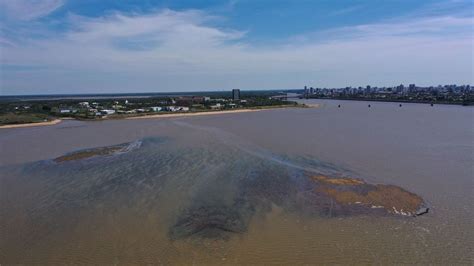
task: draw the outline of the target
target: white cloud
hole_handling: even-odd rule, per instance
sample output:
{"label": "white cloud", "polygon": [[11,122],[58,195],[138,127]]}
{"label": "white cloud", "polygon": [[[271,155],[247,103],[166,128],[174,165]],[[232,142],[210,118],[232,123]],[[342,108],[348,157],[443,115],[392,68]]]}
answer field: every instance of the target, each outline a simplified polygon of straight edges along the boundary
{"label": "white cloud", "polygon": [[399,20],[387,21],[374,24],[364,24],[327,30],[318,32],[302,34],[292,37],[296,41],[331,41],[345,39],[361,39],[389,37],[402,37],[414,36],[422,38],[431,37],[453,37],[456,35],[461,38],[469,36],[469,32],[474,26],[474,21],[472,17],[440,16],[424,17]]}
{"label": "white cloud", "polygon": [[60,7],[64,4],[64,0],[0,0],[0,7],[8,18],[16,20],[23,20],[27,21],[32,20],[46,16],[54,11]]}
{"label": "white cloud", "polygon": [[82,17],[74,17],[76,31],[68,33],[67,38],[69,40],[79,42],[104,42],[116,40],[128,40],[132,39],[138,41],[141,39],[150,40],[154,40],[158,42],[174,46],[203,45],[210,46],[242,37],[243,33],[238,31],[224,30],[202,25],[214,18],[196,10],[178,12],[166,9],[155,13],[142,15],[135,14],[129,15],[118,13],[102,18],[96,19],[90,19]]}
{"label": "white cloud", "polygon": [[473,27],[474,25],[472,17],[463,17],[442,16],[438,17],[423,18],[401,23],[388,23],[372,25],[368,25],[356,26],[355,29],[367,35],[377,36],[386,35],[394,35],[421,34],[436,34],[455,33],[461,31],[461,33],[466,33],[466,30]]}
{"label": "white cloud", "polygon": [[73,26],[70,31],[43,39],[24,39],[22,43],[4,46],[2,85],[4,94],[24,93],[150,91],[175,91],[240,88],[248,89],[294,88],[309,84],[316,86],[385,85],[414,82],[419,84],[456,83],[472,83],[472,35],[469,30],[473,25],[472,18],[448,17],[434,17],[356,26],[312,34],[282,41],[283,45],[264,45],[255,46],[245,41],[245,32],[213,26],[214,18],[200,11],[182,11],[163,10],[145,14],[133,14],[115,13],[101,18],[90,18],[71,15],[69,21]]}

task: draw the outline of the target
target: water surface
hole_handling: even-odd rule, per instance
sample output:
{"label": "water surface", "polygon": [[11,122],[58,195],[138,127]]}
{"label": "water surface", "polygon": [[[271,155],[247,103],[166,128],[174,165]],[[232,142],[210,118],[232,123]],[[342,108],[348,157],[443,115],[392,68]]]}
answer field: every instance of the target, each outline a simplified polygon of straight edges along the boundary
{"label": "water surface", "polygon": [[[0,263],[112,263],[127,262],[150,263],[347,263],[473,263],[473,179],[474,144],[473,109],[468,107],[414,104],[371,103],[359,102],[312,100],[323,105],[317,109],[286,109],[247,113],[185,118],[130,120],[94,122],[66,121],[56,126],[0,130],[1,156]],[[315,199],[303,193],[311,185],[306,178],[313,174],[357,177],[372,183],[392,184],[422,196],[431,206],[431,213],[417,218],[368,214],[344,215],[322,213],[306,201]],[[78,150],[114,145],[132,142],[131,149],[121,154],[57,163],[53,159]],[[185,226],[190,218],[200,221],[203,212],[217,225],[200,230]]]}

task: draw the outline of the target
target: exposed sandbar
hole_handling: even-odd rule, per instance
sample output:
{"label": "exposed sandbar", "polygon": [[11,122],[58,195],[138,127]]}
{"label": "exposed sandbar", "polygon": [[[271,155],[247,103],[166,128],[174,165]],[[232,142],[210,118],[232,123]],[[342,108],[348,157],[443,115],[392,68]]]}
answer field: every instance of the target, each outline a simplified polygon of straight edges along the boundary
{"label": "exposed sandbar", "polygon": [[89,149],[81,150],[74,152],[55,158],[54,161],[58,163],[87,159],[92,157],[101,156],[108,156],[116,154],[125,152],[129,150],[134,147],[129,143],[124,143],[124,144],[102,147],[93,148]]}
{"label": "exposed sandbar", "polygon": [[389,213],[410,216],[414,216],[418,214],[420,209],[425,208],[425,203],[421,197],[394,185],[372,184],[367,183],[360,179],[350,178],[332,178],[325,176],[313,176],[312,179],[320,184],[316,190],[321,193],[333,199],[339,204],[346,206],[352,206],[361,205],[373,209],[384,209]]}

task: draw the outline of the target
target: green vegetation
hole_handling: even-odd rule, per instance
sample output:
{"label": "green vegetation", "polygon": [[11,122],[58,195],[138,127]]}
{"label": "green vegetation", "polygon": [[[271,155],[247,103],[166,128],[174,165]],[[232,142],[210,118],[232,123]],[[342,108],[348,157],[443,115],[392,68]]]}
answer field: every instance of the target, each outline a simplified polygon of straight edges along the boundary
{"label": "green vegetation", "polygon": [[5,114],[0,114],[0,125],[19,124],[34,123],[43,122],[51,120],[51,118],[49,115],[41,113],[3,113]]}
{"label": "green vegetation", "polygon": [[0,99],[0,125],[31,123],[48,121],[57,118],[70,118],[82,120],[113,119],[119,119],[128,117],[149,115],[191,112],[200,112],[245,109],[255,109],[289,107],[300,106],[295,102],[287,101],[284,99],[270,97],[276,92],[262,92],[255,91],[242,93],[240,99],[232,99],[229,92],[224,92],[208,93],[213,97],[201,95],[158,96],[150,97],[145,96],[125,98],[124,96],[107,96],[107,98],[100,96],[88,98],[67,99],[59,97],[55,98],[40,97],[33,99],[15,98],[7,99],[9,98]]}

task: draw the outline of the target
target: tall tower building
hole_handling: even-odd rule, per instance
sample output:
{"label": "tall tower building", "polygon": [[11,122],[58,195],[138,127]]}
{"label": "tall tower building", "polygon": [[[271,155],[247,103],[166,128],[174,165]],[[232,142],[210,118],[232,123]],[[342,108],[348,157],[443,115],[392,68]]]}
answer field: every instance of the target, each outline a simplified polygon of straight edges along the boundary
{"label": "tall tower building", "polygon": [[240,100],[240,89],[233,89],[232,92],[232,98],[235,102],[235,100]]}

